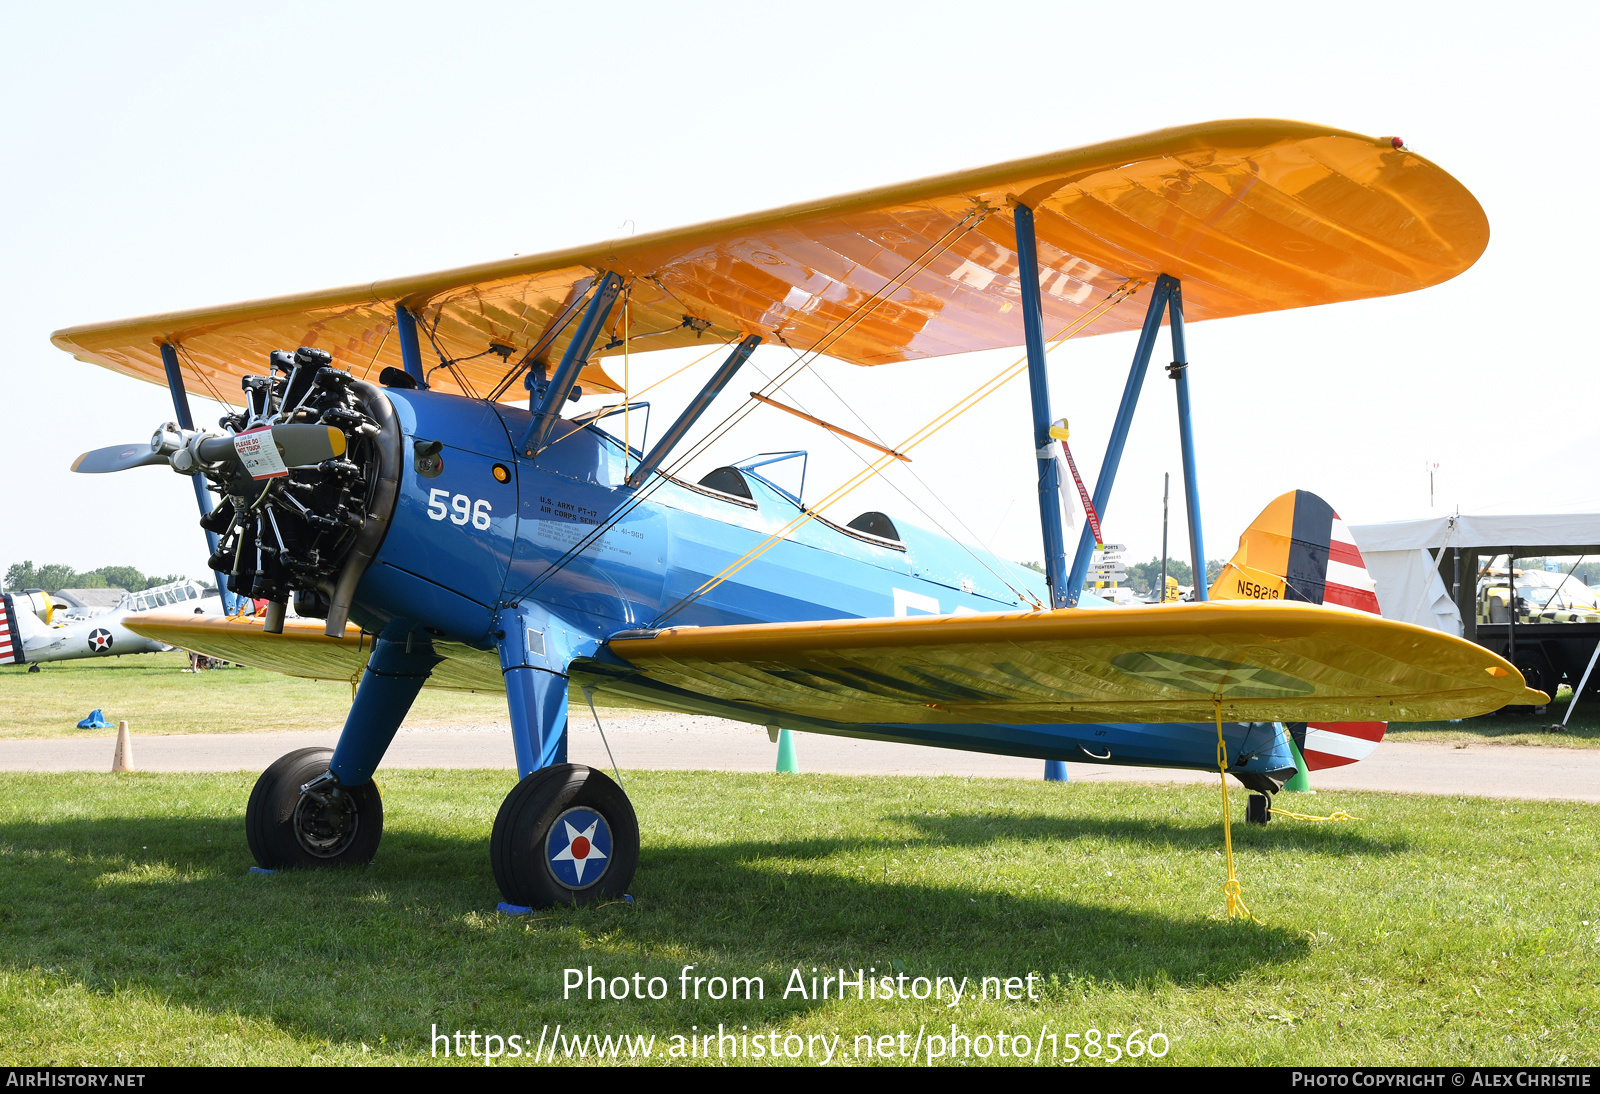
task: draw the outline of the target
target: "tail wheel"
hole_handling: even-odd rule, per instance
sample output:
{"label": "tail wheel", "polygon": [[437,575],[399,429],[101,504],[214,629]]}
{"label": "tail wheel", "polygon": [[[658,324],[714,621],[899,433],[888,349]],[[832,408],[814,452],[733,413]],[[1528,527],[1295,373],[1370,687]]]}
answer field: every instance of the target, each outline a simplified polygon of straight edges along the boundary
{"label": "tail wheel", "polygon": [[1246,821],[1251,824],[1264,825],[1271,821],[1271,800],[1266,794],[1251,794],[1247,800]]}
{"label": "tail wheel", "polygon": [[624,895],[638,866],[639,824],[627,796],[617,784],[602,773],[582,765],[560,764],[535,772],[519,782],[501,805],[491,836],[491,862],[497,884],[508,903],[532,907],[587,904]]}
{"label": "tail wheel", "polygon": [[382,836],[383,816],[380,792],[374,782],[346,788],[331,780],[303,791],[302,787],[327,774],[332,756],[331,748],[308,748],[294,751],[275,761],[257,780],[246,809],[246,831],[249,847],[259,866],[270,869],[323,867],[366,864],[373,859]]}

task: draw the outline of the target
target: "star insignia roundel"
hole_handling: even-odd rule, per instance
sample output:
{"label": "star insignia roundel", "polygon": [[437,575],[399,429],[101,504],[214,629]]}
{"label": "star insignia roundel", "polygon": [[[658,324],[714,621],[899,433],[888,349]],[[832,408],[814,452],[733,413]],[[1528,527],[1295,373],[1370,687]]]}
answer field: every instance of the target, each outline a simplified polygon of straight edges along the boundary
{"label": "star insignia roundel", "polygon": [[88,644],[91,652],[98,653],[107,651],[112,647],[114,639],[112,634],[105,628],[95,628],[88,637]]}
{"label": "star insignia roundel", "polygon": [[1160,686],[1184,691],[1217,694],[1225,698],[1277,698],[1305,696],[1315,691],[1312,685],[1289,675],[1262,667],[1177,652],[1150,651],[1124,653],[1113,658],[1111,664],[1120,671]]}
{"label": "star insignia roundel", "polygon": [[577,807],[562,813],[552,825],[546,840],[546,857],[551,872],[557,881],[567,888],[576,889],[588,888],[597,882],[609,866],[612,849],[612,840],[609,826],[604,817],[592,809]]}

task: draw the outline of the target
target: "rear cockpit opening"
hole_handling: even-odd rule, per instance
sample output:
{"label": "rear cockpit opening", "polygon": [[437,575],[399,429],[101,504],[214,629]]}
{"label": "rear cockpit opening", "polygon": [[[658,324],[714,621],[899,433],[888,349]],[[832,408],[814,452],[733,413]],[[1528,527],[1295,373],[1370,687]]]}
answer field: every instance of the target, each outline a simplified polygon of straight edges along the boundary
{"label": "rear cockpit opening", "polygon": [[861,514],[849,522],[847,527],[881,539],[899,542],[903,541],[890,517],[879,511],[869,511]]}

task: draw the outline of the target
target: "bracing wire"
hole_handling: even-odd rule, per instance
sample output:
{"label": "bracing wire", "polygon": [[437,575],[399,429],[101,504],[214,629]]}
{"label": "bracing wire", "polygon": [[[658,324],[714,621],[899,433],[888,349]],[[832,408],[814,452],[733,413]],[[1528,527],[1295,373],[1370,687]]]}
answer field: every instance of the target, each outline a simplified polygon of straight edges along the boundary
{"label": "bracing wire", "polygon": [[389,336],[395,327],[394,323],[385,324],[384,334],[362,374],[361,380],[365,381],[375,366],[387,342]]}
{"label": "bracing wire", "polygon": [[442,310],[436,310],[432,328],[423,323],[419,323],[440,360],[440,365],[429,371],[429,375],[439,367],[446,367],[455,378],[463,394],[476,401],[480,398],[465,376],[456,366],[456,362],[446,356],[436,337],[437,328],[442,319]]}
{"label": "bracing wire", "polygon": [[[953,535],[922,505],[911,497],[885,473],[882,480],[948,538],[956,542],[984,568],[997,578],[1021,599],[1042,607],[1034,596],[1021,588],[1006,575],[998,572],[964,542]],[[901,469],[910,474],[929,496],[940,505],[970,538],[976,540],[977,536],[954,509],[909,465]],[[813,370],[812,375],[867,431],[880,444],[886,444],[883,438],[849,402],[841,397],[820,371]],[[866,457],[840,440],[841,444],[865,465],[869,462]],[[1047,352],[1053,351],[1062,341],[1063,328],[1052,340]],[[1011,577],[1017,577],[1013,566],[995,556],[1006,568]],[[792,391],[788,395],[802,410],[806,409]]]}
{"label": "bracing wire", "polygon": [[[893,459],[886,455],[873,462],[810,509],[786,524],[657,617],[651,627],[658,627],[735,574],[827,508],[882,471]],[[901,443],[893,446],[898,452],[906,453],[932,437],[956,419],[1020,374],[1026,367],[1027,357],[1025,353],[1021,358],[992,377],[929,422]],[[1080,331],[1137,291],[1142,282],[1131,278],[1060,333],[1054,341],[1057,346]]]}
{"label": "bracing wire", "polygon": [[[990,213],[987,207],[976,206],[971,210],[876,291],[864,299],[802,355],[762,388],[761,394],[770,396],[803,372],[827,349],[852,329],[902,285],[980,224]],[[516,595],[527,596],[568,565],[645,500],[677,471],[689,463],[741,422],[761,403],[748,399],[698,441],[692,444],[658,477],[571,547]]]}
{"label": "bracing wire", "polygon": [[[534,343],[494,386],[486,401],[496,402],[508,391],[516,379],[534,363],[534,353],[543,345],[545,352],[549,349],[577,316],[581,310],[580,306],[599,282],[599,278],[590,278],[590,283],[577,296],[554,315]],[[526,315],[524,310],[524,318],[526,326]]]}
{"label": "bracing wire", "polygon": [[[969,554],[975,561],[1014,593],[1020,600],[1031,603],[1038,607],[1043,607],[1037,598],[988,563],[965,542],[955,536],[931,513],[903,490],[887,475],[882,475],[883,481],[943,534]],[[883,438],[821,378],[821,374],[813,372],[814,376],[842,403],[871,434],[881,442]],[[840,445],[864,465],[870,462],[868,458],[838,435],[830,433]],[[921,478],[909,467],[904,467],[931,496],[937,497]],[[971,531],[954,511],[946,504],[946,509],[969,535],[975,537]],[[788,397],[803,410],[808,409],[791,390]]]}
{"label": "bracing wire", "polygon": [[221,396],[207,372],[202,369],[188,348],[181,342],[172,343],[177,353],[188,361],[191,370],[199,378],[216,402],[231,411],[234,406]]}
{"label": "bracing wire", "polygon": [[636,401],[652,390],[664,384],[718,352],[734,343],[731,339],[714,346],[708,351],[664,377],[647,386],[633,395]]}
{"label": "bracing wire", "polygon": [[593,700],[593,687],[583,685],[581,689],[585,697],[607,752],[608,758],[612,763],[614,772],[619,787],[623,787],[623,781],[620,772],[598,716]]}

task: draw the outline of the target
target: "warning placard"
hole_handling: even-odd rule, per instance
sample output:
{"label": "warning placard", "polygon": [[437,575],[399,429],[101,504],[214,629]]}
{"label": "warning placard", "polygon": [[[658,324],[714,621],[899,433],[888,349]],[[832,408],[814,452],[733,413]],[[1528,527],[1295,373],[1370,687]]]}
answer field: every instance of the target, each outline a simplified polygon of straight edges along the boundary
{"label": "warning placard", "polygon": [[270,426],[262,426],[234,435],[234,446],[245,469],[257,480],[286,476],[288,470],[273,440]]}

